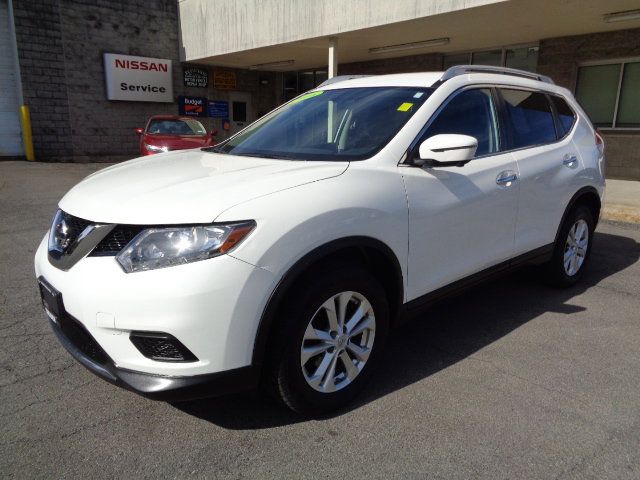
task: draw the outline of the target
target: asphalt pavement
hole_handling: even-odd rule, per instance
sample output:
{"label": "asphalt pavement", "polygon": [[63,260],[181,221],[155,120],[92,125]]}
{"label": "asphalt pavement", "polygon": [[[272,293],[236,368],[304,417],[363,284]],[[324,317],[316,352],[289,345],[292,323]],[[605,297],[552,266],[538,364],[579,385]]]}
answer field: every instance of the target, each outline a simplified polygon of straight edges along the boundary
{"label": "asphalt pavement", "polygon": [[526,270],[477,288],[422,313],[393,334],[382,370],[359,400],[347,410],[325,418],[305,419],[275,404],[257,392],[175,405],[147,400],[100,380],[70,358],[51,332],[41,308],[32,263],[36,247],[48,227],[58,199],[74,182],[105,165],[0,163],[0,478],[310,478],[389,479],[435,478],[640,479],[640,229],[639,225],[601,222],[596,233],[591,263],[582,284],[567,290],[556,290],[540,284],[532,271]]}

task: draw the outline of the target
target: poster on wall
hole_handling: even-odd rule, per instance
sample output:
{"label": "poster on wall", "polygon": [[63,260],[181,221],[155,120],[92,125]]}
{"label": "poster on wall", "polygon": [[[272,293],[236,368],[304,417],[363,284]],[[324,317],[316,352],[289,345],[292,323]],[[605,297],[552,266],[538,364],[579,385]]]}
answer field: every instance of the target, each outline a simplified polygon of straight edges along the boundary
{"label": "poster on wall", "polygon": [[207,117],[207,99],[201,97],[183,96],[179,96],[178,99],[179,110],[179,114],[182,115],[200,117]]}
{"label": "poster on wall", "polygon": [[103,57],[105,74],[105,80],[107,99],[112,100],[146,102],[173,102],[172,61],[167,59],[163,59],[105,53]]}
{"label": "poster on wall", "polygon": [[208,103],[208,116],[215,118],[229,118],[229,103],[226,101],[220,101],[210,100]]}
{"label": "poster on wall", "polygon": [[235,72],[231,71],[221,70],[216,70],[214,73],[214,88],[219,89],[228,90],[236,88],[236,76]]}
{"label": "poster on wall", "polygon": [[208,71],[204,69],[196,67],[185,67],[183,70],[184,86],[189,87],[196,87],[207,88],[209,79],[208,75]]}

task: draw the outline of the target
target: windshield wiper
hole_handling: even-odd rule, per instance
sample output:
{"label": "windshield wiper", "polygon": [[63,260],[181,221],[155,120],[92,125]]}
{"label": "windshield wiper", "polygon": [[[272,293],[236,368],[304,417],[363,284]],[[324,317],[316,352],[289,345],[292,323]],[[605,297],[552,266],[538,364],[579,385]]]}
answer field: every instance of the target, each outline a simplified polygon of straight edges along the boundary
{"label": "windshield wiper", "polygon": [[205,147],[201,148],[201,151],[210,152],[214,153],[227,154],[227,152],[225,152],[218,146],[212,146],[208,147]]}
{"label": "windshield wiper", "polygon": [[233,155],[259,158],[272,159],[295,160],[296,158],[292,156],[290,156],[279,154],[273,154],[251,153],[246,153],[242,152],[244,153],[236,153]]}

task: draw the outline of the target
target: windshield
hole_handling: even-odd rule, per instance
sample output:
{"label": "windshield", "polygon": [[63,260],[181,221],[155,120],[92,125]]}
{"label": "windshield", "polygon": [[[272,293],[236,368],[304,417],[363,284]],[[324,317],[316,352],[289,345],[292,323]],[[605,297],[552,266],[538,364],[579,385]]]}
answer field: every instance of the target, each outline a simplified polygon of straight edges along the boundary
{"label": "windshield", "polygon": [[150,121],[147,131],[148,134],[173,135],[188,135],[199,136],[206,135],[206,130],[202,124],[196,120],[190,119],[156,119]]}
{"label": "windshield", "polygon": [[227,154],[273,158],[312,160],[335,160],[339,161],[360,160],[371,157],[390,141],[431,94],[434,89],[409,87],[371,87],[367,88],[350,88],[311,92],[301,95],[282,107],[272,112],[226,142],[207,150]]}

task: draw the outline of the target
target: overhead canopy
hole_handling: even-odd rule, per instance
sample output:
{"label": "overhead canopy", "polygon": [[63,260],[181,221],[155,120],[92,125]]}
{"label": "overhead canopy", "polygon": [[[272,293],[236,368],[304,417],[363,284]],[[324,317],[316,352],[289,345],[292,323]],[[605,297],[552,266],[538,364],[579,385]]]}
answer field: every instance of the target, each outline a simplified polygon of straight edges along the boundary
{"label": "overhead canopy", "polygon": [[[182,60],[231,67],[273,70],[297,70],[326,65],[328,38],[338,38],[340,64],[426,53],[448,53],[535,42],[541,39],[640,27],[640,18],[614,22],[605,21],[606,14],[640,8],[637,0],[451,0],[446,2],[433,0],[418,2],[414,0],[365,0],[355,1],[333,0],[275,0],[268,2],[257,0],[231,1],[183,0],[179,2],[181,49]],[[370,49],[430,40],[436,41],[417,48],[377,52]]]}

